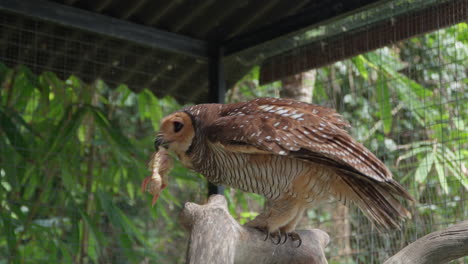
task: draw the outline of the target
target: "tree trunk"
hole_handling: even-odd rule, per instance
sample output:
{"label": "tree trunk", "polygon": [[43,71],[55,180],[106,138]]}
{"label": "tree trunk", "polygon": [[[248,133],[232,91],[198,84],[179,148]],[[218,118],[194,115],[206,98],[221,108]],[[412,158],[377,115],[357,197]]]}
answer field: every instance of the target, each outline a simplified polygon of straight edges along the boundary
{"label": "tree trunk", "polygon": [[431,233],[415,241],[384,262],[384,264],[419,264],[442,263],[446,263],[450,261],[464,256],[468,256],[468,221],[464,221],[443,230]]}
{"label": "tree trunk", "polygon": [[186,203],[184,209],[181,214],[181,222],[190,232],[189,246],[187,252],[186,259],[186,263],[195,264],[216,263],[231,264],[236,263],[275,264],[279,264],[283,263],[288,264],[295,263],[320,264],[327,263],[324,252],[324,249],[329,241],[328,235],[323,231],[316,229],[298,231],[303,243],[297,248],[298,242],[290,239],[284,244],[276,245],[270,240],[264,241],[265,234],[254,228],[240,226],[232,217],[228,212],[226,198],[220,195],[212,195],[209,199],[207,204],[203,205],[199,205],[192,203]]}
{"label": "tree trunk", "polygon": [[289,98],[305,102],[311,102],[313,94],[316,76],[316,70],[312,70],[307,72],[287,77],[282,80],[282,87],[280,91],[280,98]]}

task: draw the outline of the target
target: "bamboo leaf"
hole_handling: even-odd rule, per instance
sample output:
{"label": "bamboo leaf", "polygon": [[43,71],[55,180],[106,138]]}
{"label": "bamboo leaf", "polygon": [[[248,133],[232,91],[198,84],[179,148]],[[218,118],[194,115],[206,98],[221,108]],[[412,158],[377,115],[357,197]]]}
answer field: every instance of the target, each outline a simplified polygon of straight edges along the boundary
{"label": "bamboo leaf", "polygon": [[6,237],[9,253],[10,258],[12,261],[12,263],[19,263],[20,257],[18,256],[18,252],[16,248],[16,244],[17,242],[16,237],[14,232],[15,228],[13,225],[12,221],[12,217],[10,216],[8,211],[2,210],[0,213],[3,224],[3,229],[0,234],[3,233]]}
{"label": "bamboo leaf", "polygon": [[437,157],[434,162],[435,168],[437,172],[440,185],[444,191],[445,194],[449,194],[449,190],[445,173],[444,174],[444,170],[441,164],[442,161],[443,163],[443,157],[439,157],[439,155],[437,155]]}
{"label": "bamboo leaf", "polygon": [[[425,125],[425,114],[424,110],[426,108],[421,100],[433,96],[432,92],[416,82],[410,79],[396,70],[398,63],[394,64],[393,60],[389,65],[389,60],[388,56],[382,53],[378,55],[374,52],[370,52],[365,55],[366,63],[379,72],[385,74],[388,79],[391,86],[395,88],[398,93],[398,98],[409,108],[415,113],[416,120],[422,125]],[[436,112],[434,116],[438,116]]]}
{"label": "bamboo leaf", "polygon": [[165,201],[169,201],[178,207],[181,207],[181,203],[177,197],[171,194],[169,190],[161,192],[161,199]]}
{"label": "bamboo leaf", "polygon": [[120,101],[119,104],[123,106],[125,105],[128,99],[132,93],[132,92],[128,87],[128,86],[124,84],[120,84],[116,89],[116,91],[118,94],[120,99],[118,100]]}
{"label": "bamboo leaf", "polygon": [[[27,122],[24,119],[18,112],[7,109],[3,109],[5,114],[9,116],[10,117],[12,121],[16,122],[26,129],[26,130],[32,134],[37,137],[40,137],[40,134]],[[0,111],[2,110],[0,107]]]}
{"label": "bamboo leaf", "polygon": [[16,125],[5,112],[0,109],[0,128],[5,134],[10,142],[11,146],[22,156],[26,159],[30,159],[30,154],[29,145]]}
{"label": "bamboo leaf", "polygon": [[[2,166],[0,170],[0,177],[1,181],[0,182],[6,190],[4,191],[9,192],[13,190],[16,191],[20,190],[21,181],[24,177],[24,171],[27,169],[23,166],[17,166],[18,161],[22,161],[22,159],[18,158],[19,154],[17,154],[16,150],[11,145],[6,138],[2,136],[0,139],[0,147],[2,155],[1,158],[1,162]],[[5,177],[6,181],[1,177],[3,173]]]}
{"label": "bamboo leaf", "polygon": [[119,210],[120,217],[123,224],[123,226],[127,233],[132,234],[135,239],[140,243],[145,244],[146,242],[146,240],[141,232],[135,225],[123,212]]}
{"label": "bamboo leaf", "polygon": [[70,106],[58,124],[53,130],[46,144],[45,149],[48,149],[42,160],[46,160],[52,155],[57,155],[61,153],[65,146],[70,140],[73,136],[77,135],[77,131],[79,127],[86,112],[86,108],[82,107],[78,108],[74,113],[73,108]]}
{"label": "bamboo leaf", "polygon": [[378,81],[380,88],[381,86],[381,91],[377,91],[377,99],[379,103],[380,109],[380,116],[383,123],[384,131],[384,133],[388,135],[391,131],[392,125],[392,115],[391,98],[389,90],[387,80],[386,82],[385,77],[381,76]]}
{"label": "bamboo leaf", "polygon": [[22,182],[25,186],[22,195],[25,200],[31,199],[36,191],[38,186],[42,183],[41,180],[43,179],[43,175],[35,168],[34,167],[30,167],[26,172],[24,178]]}
{"label": "bamboo leaf", "polygon": [[[150,211],[154,218],[157,214],[158,218],[160,214],[165,222],[166,221],[170,222],[171,220],[171,216],[168,214],[167,209],[158,202],[155,206],[154,209],[150,210]],[[164,193],[160,194],[163,195],[163,194]]]}
{"label": "bamboo leaf", "polygon": [[91,236],[93,237],[96,242],[95,248],[96,246],[99,250],[101,248],[107,244],[107,240],[106,240],[104,235],[96,225],[91,219],[87,213],[80,208],[78,208],[79,213],[81,217],[87,225],[89,228]]}
{"label": "bamboo leaf", "polygon": [[136,156],[142,158],[144,156],[142,152],[137,150],[125,135],[122,134],[120,128],[115,124],[111,124],[103,112],[99,109],[91,106],[86,106],[91,110],[94,115],[96,123],[101,130],[107,135],[108,135],[110,140],[113,145],[117,146],[122,150],[127,153],[126,158],[131,160],[131,157]]}
{"label": "bamboo leaf", "polygon": [[162,110],[159,102],[155,95],[154,95],[150,90],[146,89],[138,95],[138,104],[140,115],[140,119],[143,120],[147,119],[151,120],[154,129],[157,130],[159,129],[159,122],[162,118]]}
{"label": "bamboo leaf", "polygon": [[368,80],[369,78],[367,69],[365,67],[365,59],[363,55],[359,55],[353,58],[352,57],[352,61],[358,70],[358,71],[363,78],[364,80]]}
{"label": "bamboo leaf", "polygon": [[14,94],[14,99],[13,103],[14,103],[16,109],[24,110],[24,109],[30,100],[37,100],[37,98],[32,95],[36,89],[37,83],[37,78],[26,66],[20,66],[17,68],[17,72],[15,76],[13,88]]}
{"label": "bamboo leaf", "polygon": [[149,110],[149,117],[152,123],[153,127],[155,131],[159,130],[159,122],[163,117],[162,108],[161,110],[161,105],[158,99],[152,92],[145,88],[145,92],[149,98],[149,100],[150,104],[146,106]]}
{"label": "bamboo leaf", "polygon": [[433,149],[430,147],[419,147],[417,148],[411,149],[404,154],[399,156],[396,162],[397,164],[401,161],[415,156],[420,153],[427,152],[431,151]]}
{"label": "bamboo leaf", "polygon": [[62,180],[63,185],[68,192],[74,191],[80,186],[76,184],[77,180],[75,177],[75,174],[71,171],[69,166],[63,166],[63,170],[60,176]]}
{"label": "bamboo leaf", "polygon": [[[461,155],[463,154],[458,155],[456,154],[448,148],[444,148],[444,149],[440,151],[441,155],[444,159],[444,162],[446,166],[450,171],[455,178],[468,190],[468,178],[464,173],[461,168],[462,164],[460,163],[465,159],[462,159]],[[459,164],[456,163],[458,162]]]}
{"label": "bamboo leaf", "polygon": [[88,246],[87,251],[89,258],[95,263],[99,262],[98,261],[99,255],[99,246],[98,248],[99,243],[96,241],[96,237],[94,235],[90,235],[89,238],[87,245]]}
{"label": "bamboo leaf", "polygon": [[366,54],[367,61],[377,70],[381,69],[384,74],[388,75],[389,79],[396,80],[405,86],[404,87],[410,88],[410,91],[415,94],[420,98],[424,98],[432,96],[433,92],[425,88],[421,85],[413,80],[402,74],[398,72],[398,68],[402,68],[404,65],[399,65],[400,63],[394,60],[384,53],[380,53],[378,54],[374,52],[370,52]]}
{"label": "bamboo leaf", "polygon": [[[134,225],[122,212],[119,208],[114,205],[111,199],[108,194],[100,189],[97,193],[100,203],[104,211],[113,225],[117,227],[122,231],[119,234],[119,241],[124,249],[128,249],[132,248],[133,242],[134,239],[143,244],[145,241],[143,236]],[[136,256],[132,250],[125,250],[124,252],[126,256],[135,261]]]}
{"label": "bamboo leaf", "polygon": [[446,163],[447,165],[445,166],[449,169],[453,176],[454,177],[468,190],[468,179],[458,167],[456,164],[452,164],[454,163],[450,161]]}
{"label": "bamboo leaf", "polygon": [[462,42],[466,45],[468,45],[468,24],[466,23],[460,23],[454,26],[457,31],[456,37],[458,41]]}
{"label": "bamboo leaf", "polygon": [[418,167],[415,172],[415,181],[419,182],[420,183],[425,183],[425,181],[432,167],[434,160],[434,152],[429,152],[424,159],[420,162]]}

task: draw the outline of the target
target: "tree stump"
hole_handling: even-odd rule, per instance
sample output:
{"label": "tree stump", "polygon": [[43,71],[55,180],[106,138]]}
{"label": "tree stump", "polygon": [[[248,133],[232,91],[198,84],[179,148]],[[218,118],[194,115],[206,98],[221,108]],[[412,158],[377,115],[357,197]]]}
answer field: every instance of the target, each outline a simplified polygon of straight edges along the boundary
{"label": "tree stump", "polygon": [[235,221],[229,213],[227,207],[227,203],[225,197],[220,195],[212,195],[204,206],[192,203],[186,203],[184,209],[181,214],[181,222],[190,232],[190,238],[186,258],[186,263],[196,264],[219,263],[231,264],[236,263],[274,264],[291,263],[306,264],[319,264],[328,263],[325,257],[324,249],[329,242],[329,236],[323,231],[317,229],[297,231],[302,239],[302,245],[297,248],[298,242],[290,239],[284,244],[276,245],[268,239],[264,242],[265,234],[254,228],[246,227],[242,226]]}

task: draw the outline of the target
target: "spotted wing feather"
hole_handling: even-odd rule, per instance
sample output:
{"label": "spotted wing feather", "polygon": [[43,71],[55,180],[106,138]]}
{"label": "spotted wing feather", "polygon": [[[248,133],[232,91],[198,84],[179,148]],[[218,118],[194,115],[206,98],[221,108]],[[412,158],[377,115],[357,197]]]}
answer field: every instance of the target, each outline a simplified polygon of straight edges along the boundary
{"label": "spotted wing feather", "polygon": [[287,99],[263,98],[243,103],[227,105],[221,110],[221,117],[212,124],[209,129],[213,132],[208,133],[211,140],[227,144],[232,144],[253,146],[262,151],[266,151],[281,155],[287,155],[325,164],[366,177],[379,181],[385,181],[392,178],[386,166],[361,144],[355,141],[344,129],[350,125],[332,109]]}

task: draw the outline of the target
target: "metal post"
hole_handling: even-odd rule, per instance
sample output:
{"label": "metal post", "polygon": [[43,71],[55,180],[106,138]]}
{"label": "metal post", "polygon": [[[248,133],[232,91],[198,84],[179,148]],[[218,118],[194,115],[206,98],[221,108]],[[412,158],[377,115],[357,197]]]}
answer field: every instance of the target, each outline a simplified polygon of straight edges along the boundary
{"label": "metal post", "polygon": [[[222,63],[223,55],[223,49],[218,45],[214,45],[210,47],[209,68],[209,99],[210,103],[224,103],[225,94],[226,92],[226,82],[223,61]],[[224,187],[215,185],[211,183],[208,183],[208,195],[217,194],[224,194]]]}

